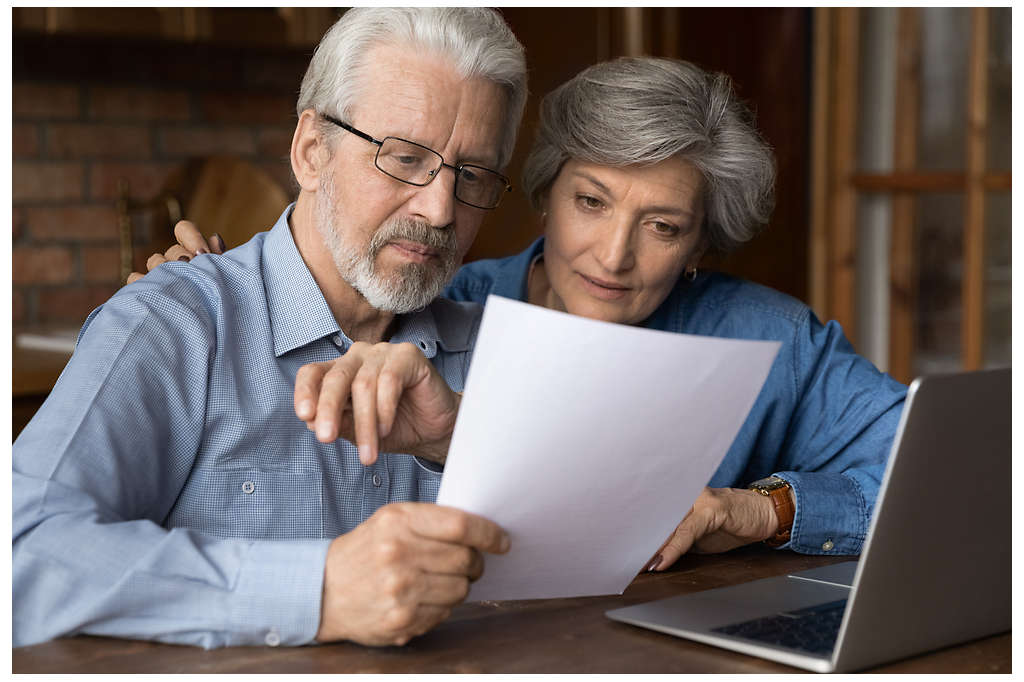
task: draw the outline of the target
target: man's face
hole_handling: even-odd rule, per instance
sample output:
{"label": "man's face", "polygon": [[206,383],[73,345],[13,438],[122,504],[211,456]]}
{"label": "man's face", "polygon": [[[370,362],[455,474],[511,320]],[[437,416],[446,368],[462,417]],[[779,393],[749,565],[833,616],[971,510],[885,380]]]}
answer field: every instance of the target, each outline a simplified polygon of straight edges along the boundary
{"label": "man's face", "polygon": [[[335,139],[335,155],[322,175],[316,199],[318,226],[343,278],[359,291],[374,308],[402,314],[424,306],[437,296],[453,275],[475,237],[486,211],[457,202],[454,197],[454,172],[444,167],[428,186],[416,187],[389,177],[373,166],[378,147],[354,134],[343,133]],[[441,153],[447,164],[470,163],[496,169],[502,140],[505,96],[499,87],[483,80],[461,80],[445,62],[420,54],[408,54],[387,45],[372,49],[365,59],[370,66],[361,96],[348,123],[379,140],[391,135],[415,142]]]}

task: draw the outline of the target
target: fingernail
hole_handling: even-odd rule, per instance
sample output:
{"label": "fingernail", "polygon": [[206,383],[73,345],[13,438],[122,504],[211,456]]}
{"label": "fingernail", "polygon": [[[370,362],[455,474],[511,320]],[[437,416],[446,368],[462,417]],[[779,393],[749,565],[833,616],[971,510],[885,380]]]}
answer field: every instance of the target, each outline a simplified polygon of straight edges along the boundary
{"label": "fingernail", "polygon": [[306,418],[312,415],[313,406],[312,401],[308,400],[303,400],[299,405],[298,413],[301,418]]}
{"label": "fingernail", "polygon": [[360,459],[364,464],[370,462],[370,446],[367,444],[362,444],[358,446],[359,454]]}
{"label": "fingernail", "polygon": [[331,434],[331,430],[329,424],[319,424],[316,431],[317,435],[317,438],[322,441],[326,441],[330,440]]}
{"label": "fingernail", "polygon": [[500,551],[503,553],[507,552],[510,548],[510,539],[507,533],[502,535],[500,546]]}
{"label": "fingernail", "polygon": [[210,252],[204,247],[200,247],[200,248],[196,250],[196,256],[204,254],[208,254]]}
{"label": "fingernail", "polygon": [[214,233],[210,239],[216,239],[218,243],[218,248],[222,251],[225,245],[222,237],[218,233]]}
{"label": "fingernail", "polygon": [[644,570],[646,572],[651,572],[655,570],[660,564],[663,558],[661,554],[657,554],[647,565]]}

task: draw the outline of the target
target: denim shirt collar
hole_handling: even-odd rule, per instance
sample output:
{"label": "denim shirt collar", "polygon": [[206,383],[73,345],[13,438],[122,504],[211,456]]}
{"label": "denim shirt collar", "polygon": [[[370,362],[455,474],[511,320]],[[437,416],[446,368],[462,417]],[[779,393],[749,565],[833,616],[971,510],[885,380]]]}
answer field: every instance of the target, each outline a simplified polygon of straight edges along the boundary
{"label": "denim shirt collar", "polygon": [[[275,353],[277,357],[317,340],[337,334],[343,342],[344,349],[353,342],[340,328],[324,297],[299,252],[290,229],[289,220],[294,204],[290,204],[264,239],[261,262]],[[408,342],[418,345],[428,358],[436,356],[439,344],[444,350],[456,352],[469,350],[471,334],[459,325],[439,325],[431,303],[425,308],[396,318],[395,331],[390,341],[395,343]]]}
{"label": "denim shirt collar", "polygon": [[495,273],[493,286],[489,292],[493,294],[517,300],[528,301],[528,283],[531,264],[536,257],[542,255],[544,251],[544,237],[539,237],[528,248],[514,256],[499,261],[500,265]]}

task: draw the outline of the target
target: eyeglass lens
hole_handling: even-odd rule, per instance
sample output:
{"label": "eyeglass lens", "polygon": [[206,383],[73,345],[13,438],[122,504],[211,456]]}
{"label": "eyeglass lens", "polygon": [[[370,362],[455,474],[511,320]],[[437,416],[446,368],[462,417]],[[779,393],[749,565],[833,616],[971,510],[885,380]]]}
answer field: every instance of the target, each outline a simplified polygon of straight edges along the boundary
{"label": "eyeglass lens", "polygon": [[[376,166],[385,173],[401,181],[420,186],[428,184],[442,167],[443,158],[433,150],[399,138],[388,137],[383,140],[378,150],[376,161]],[[488,169],[463,163],[456,171],[455,197],[464,203],[481,208],[493,208],[497,206],[507,186],[507,181],[500,175]]]}

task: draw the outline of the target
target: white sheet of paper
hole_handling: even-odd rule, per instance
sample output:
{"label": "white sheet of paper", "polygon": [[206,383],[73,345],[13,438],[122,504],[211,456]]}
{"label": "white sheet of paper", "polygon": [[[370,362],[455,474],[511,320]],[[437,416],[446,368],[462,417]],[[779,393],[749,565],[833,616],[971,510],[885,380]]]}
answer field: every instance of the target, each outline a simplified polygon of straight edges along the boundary
{"label": "white sheet of paper", "polygon": [[725,455],[761,389],[780,345],[776,342],[734,340],[679,334],[595,321],[491,295],[486,306],[437,501],[489,518],[508,530],[512,548],[507,555],[486,555],[484,576],[472,585],[468,600],[509,600],[621,593],[680,522]]}

